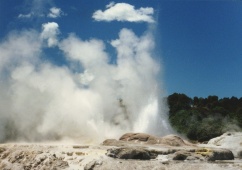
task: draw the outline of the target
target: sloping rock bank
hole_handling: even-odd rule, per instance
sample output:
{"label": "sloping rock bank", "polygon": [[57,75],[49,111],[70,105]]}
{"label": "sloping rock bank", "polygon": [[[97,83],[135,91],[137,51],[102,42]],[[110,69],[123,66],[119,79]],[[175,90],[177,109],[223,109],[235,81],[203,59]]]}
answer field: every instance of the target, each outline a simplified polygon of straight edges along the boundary
{"label": "sloping rock bank", "polygon": [[208,146],[209,146],[217,148],[225,148],[231,150],[236,157],[242,158],[242,133],[240,132],[227,132],[222,135],[218,137],[212,139],[208,141],[207,147]]}
{"label": "sloping rock bank", "polygon": [[122,135],[119,140],[113,139],[108,139],[103,142],[103,145],[110,146],[120,146],[136,144],[155,145],[174,146],[195,146],[187,141],[175,135],[169,135],[162,137],[158,137],[151,135],[143,133],[127,133],[123,135]]}
{"label": "sloping rock bank", "polygon": [[162,137],[156,137],[148,134],[140,133],[128,133],[121,136],[119,140],[113,139],[104,140],[103,145],[111,147],[107,151],[106,155],[110,157],[109,161],[104,161],[101,166],[95,166],[94,170],[95,169],[101,170],[108,169],[143,169],[176,170],[181,169],[192,170],[196,169],[197,170],[212,169],[221,170],[225,169],[232,170],[242,169],[242,163],[241,159],[235,158],[233,153],[231,150],[222,148],[211,147],[205,145],[201,146],[195,145],[175,135],[170,135]]}
{"label": "sloping rock bank", "polygon": [[158,155],[167,155],[168,160],[190,160],[195,161],[193,160],[205,161],[228,160],[233,160],[234,156],[232,152],[228,149],[208,148],[201,148],[184,140],[178,136],[172,135],[161,137],[156,137],[148,134],[140,133],[127,133],[120,137],[119,141],[114,139],[104,141],[102,145],[113,146],[117,146],[107,150],[107,155],[114,158],[125,159],[133,159],[148,160],[152,159],[157,158]]}
{"label": "sloping rock bank", "polygon": [[162,137],[156,137],[148,134],[142,133],[127,133],[122,136],[121,136],[119,140],[122,141],[127,141],[139,143],[150,144],[154,145],[155,144],[160,144],[172,146],[181,146],[188,145],[192,146],[192,144],[186,141],[175,135],[169,135]]}

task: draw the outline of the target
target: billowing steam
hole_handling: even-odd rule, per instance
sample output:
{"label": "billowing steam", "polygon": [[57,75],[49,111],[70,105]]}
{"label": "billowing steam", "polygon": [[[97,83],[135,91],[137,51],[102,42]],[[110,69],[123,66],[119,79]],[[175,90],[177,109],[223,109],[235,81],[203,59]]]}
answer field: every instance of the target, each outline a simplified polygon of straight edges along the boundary
{"label": "billowing steam", "polygon": [[[101,142],[104,138],[120,136],[122,133],[131,131],[140,132],[146,132],[158,135],[169,133],[168,125],[164,124],[166,107],[159,98],[160,94],[160,88],[157,78],[159,71],[159,66],[152,56],[154,45],[152,34],[147,33],[138,38],[130,29],[122,29],[117,39],[111,41],[111,45],[116,49],[117,54],[116,64],[109,64],[110,57],[105,50],[105,45],[103,41],[97,39],[83,40],[73,34],[66,38],[61,40],[58,39],[59,29],[57,23],[47,23],[43,25],[41,33],[32,30],[28,30],[20,32],[12,32],[0,45],[0,141],[19,140],[33,141],[52,140],[58,140],[67,138]],[[58,48],[64,55],[68,63],[64,66],[58,66],[43,58],[44,52],[44,48]]]}

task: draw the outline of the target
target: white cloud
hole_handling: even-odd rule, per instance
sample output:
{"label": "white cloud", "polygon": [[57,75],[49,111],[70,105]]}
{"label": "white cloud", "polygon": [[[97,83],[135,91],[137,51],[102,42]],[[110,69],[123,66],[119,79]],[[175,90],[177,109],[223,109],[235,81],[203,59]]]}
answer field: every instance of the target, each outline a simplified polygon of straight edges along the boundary
{"label": "white cloud", "polygon": [[56,7],[52,7],[51,9],[50,7],[50,11],[48,15],[47,16],[51,18],[57,18],[61,16],[62,14],[63,16],[63,13],[61,9]]}
{"label": "white cloud", "polygon": [[60,17],[64,15],[67,15],[60,9],[62,8],[53,7],[48,9],[48,6],[53,5],[53,2],[50,2],[53,0],[26,0],[26,2],[23,6],[23,8],[30,12],[24,13],[20,13],[17,17],[21,19],[21,18],[23,19],[43,17],[56,18]]}
{"label": "white cloud", "polygon": [[110,2],[107,6],[106,4],[106,8],[109,8],[114,6],[115,4],[115,2]]}
{"label": "white cloud", "polygon": [[135,9],[134,6],[126,3],[116,3],[112,2],[105,7],[108,8],[104,11],[100,10],[95,11],[92,17],[97,21],[108,21],[106,22],[115,21],[119,21],[138,22],[144,22],[153,23],[154,21],[153,17],[152,16],[154,12],[153,8],[149,7],[145,7],[145,8],[142,7],[138,9]]}
{"label": "white cloud", "polygon": [[33,18],[38,17],[36,18],[44,17],[46,16],[42,13],[37,13],[31,12],[27,14],[20,14],[19,13],[18,18],[22,19],[26,18],[25,19]]}
{"label": "white cloud", "polygon": [[48,47],[52,47],[57,45],[58,44],[58,40],[57,36],[59,33],[58,24],[54,22],[47,22],[49,23],[42,24],[42,30],[41,37],[43,40],[47,40]]}
{"label": "white cloud", "polygon": [[30,18],[35,14],[31,13],[27,13],[29,14],[20,14],[19,13],[18,18]]}

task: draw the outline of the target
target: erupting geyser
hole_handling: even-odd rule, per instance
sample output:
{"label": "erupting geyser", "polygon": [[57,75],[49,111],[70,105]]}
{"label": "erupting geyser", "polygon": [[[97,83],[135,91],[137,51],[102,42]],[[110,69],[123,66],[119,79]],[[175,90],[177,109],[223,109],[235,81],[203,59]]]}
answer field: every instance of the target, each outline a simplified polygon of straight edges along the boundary
{"label": "erupting geyser", "polygon": [[[116,137],[126,132],[145,132],[158,135],[162,135],[169,133],[169,128],[165,121],[166,119],[166,105],[159,99],[160,93],[160,86],[157,80],[159,72],[159,66],[152,56],[154,45],[153,37],[151,33],[147,33],[138,38],[130,29],[122,29],[119,34],[119,38],[110,42],[117,52],[116,64],[109,63],[110,57],[105,50],[105,45],[103,41],[97,39],[93,39],[85,41],[72,34],[67,38],[60,40],[58,38],[59,28],[57,23],[45,23],[41,33],[31,30],[24,31],[10,34],[5,41],[0,44],[0,117],[0,141],[16,140],[37,141],[63,139],[67,138],[74,139],[80,139],[84,141],[94,141],[99,142],[107,137]],[[56,65],[52,62],[43,59],[44,49],[49,47],[58,48],[65,56],[67,63],[63,66]]]}

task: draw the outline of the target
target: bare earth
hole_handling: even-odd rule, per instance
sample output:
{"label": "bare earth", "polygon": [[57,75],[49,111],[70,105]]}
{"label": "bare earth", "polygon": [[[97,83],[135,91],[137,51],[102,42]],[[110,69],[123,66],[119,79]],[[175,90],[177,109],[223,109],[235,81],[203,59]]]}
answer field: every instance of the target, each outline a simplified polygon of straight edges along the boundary
{"label": "bare earth", "polygon": [[[153,144],[147,143],[148,140],[144,141],[143,135],[142,137],[133,139],[127,138],[124,140],[115,140],[107,141],[102,144],[98,145],[63,144],[45,144],[41,143],[37,144],[23,143],[12,143],[0,144],[0,170],[48,170],[52,169],[83,170],[81,169],[89,170],[93,169],[97,170],[118,169],[142,169],[165,170],[205,170],[223,170],[221,169],[237,170],[242,169],[242,161],[239,155],[239,151],[236,145],[236,154],[234,149],[233,151],[234,158],[232,159],[223,155],[226,150],[221,150],[222,146],[226,149],[226,137],[217,138],[216,142],[225,140],[225,143],[223,143],[218,146],[212,144],[202,145],[191,145],[185,142],[180,145],[176,143],[174,147],[174,142],[171,144]],[[152,157],[150,158],[145,157],[147,152]],[[216,157],[216,153],[222,154],[222,157]],[[237,142],[242,143],[241,138],[237,138]],[[227,135],[231,138],[234,135]],[[233,149],[231,145],[229,149]],[[142,153],[137,153],[142,150]]]}

